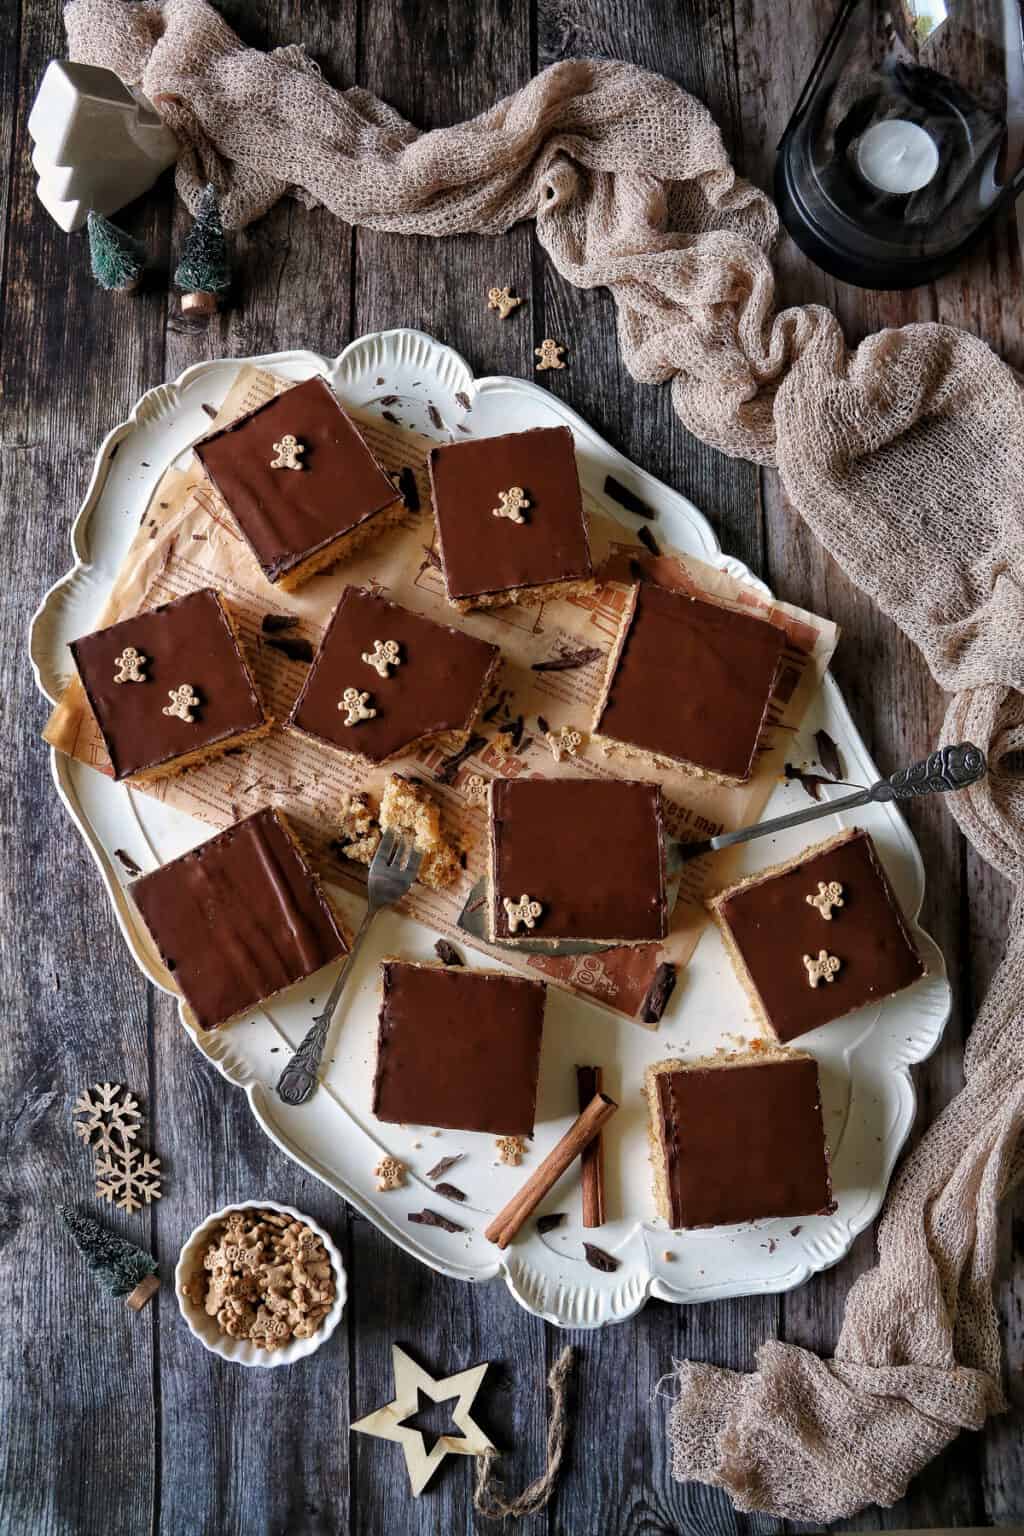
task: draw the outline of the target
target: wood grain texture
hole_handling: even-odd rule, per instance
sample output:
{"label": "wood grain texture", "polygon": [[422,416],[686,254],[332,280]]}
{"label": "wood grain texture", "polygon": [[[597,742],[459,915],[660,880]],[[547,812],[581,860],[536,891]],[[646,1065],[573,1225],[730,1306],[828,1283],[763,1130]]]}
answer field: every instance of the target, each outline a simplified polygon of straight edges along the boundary
{"label": "wood grain texture", "polygon": [[[514,1491],[542,1470],[547,1401],[542,1383],[565,1338],[522,1311],[501,1285],[468,1287],[425,1270],[284,1157],[259,1133],[243,1101],[189,1045],[166,998],[143,985],[115,928],[90,859],[55,799],[38,733],[46,713],[22,659],[25,624],[41,593],[68,565],[67,533],[100,439],[146,389],[203,358],[306,346],[332,354],[361,331],[417,324],[458,348],[477,372],[539,377],[627,454],[688,495],[708,514],[723,542],[791,600],[831,613],[845,630],[835,669],[858,724],[883,768],[922,754],[935,738],[944,704],[913,649],[816,547],[770,476],[710,451],[682,432],[665,391],[636,386],[620,364],[610,296],[570,290],[554,275],[526,225],[499,239],[411,240],[359,231],[289,201],[233,240],[236,282],[229,306],[206,328],[184,321],[166,287],[188,222],[168,177],[119,219],[146,242],[155,265],[139,297],[108,297],[92,285],[85,237],[65,237],[36,205],[23,122],[46,61],[64,50],[58,0],[0,8],[0,213],[0,353],[6,409],[0,422],[0,513],[9,565],[0,619],[7,682],[0,696],[7,747],[0,760],[0,831],[7,875],[0,888],[0,984],[7,1045],[0,1063],[0,1294],[13,1295],[0,1362],[0,1536],[245,1531],[247,1536],[495,1531],[471,1512],[472,1467],[451,1459],[422,1499],[412,1501],[399,1447],[349,1438],[348,1423],[390,1398],[392,1341],[439,1373],[494,1360],[478,1402],[480,1424],[503,1452],[501,1472]],[[667,73],[708,101],[742,170],[768,188],[775,143],[833,9],[798,0],[370,0],[222,0],[220,11],[255,48],[301,40],[334,84],[363,83],[428,128],[478,112],[552,60],[584,52],[623,57]],[[874,1262],[873,1235],[864,1233],[845,1262],[792,1294],[679,1309],[652,1303],[630,1324],[570,1338],[578,1348],[576,1418],[561,1489],[529,1531],[581,1536],[736,1536],[783,1531],[782,1521],[737,1515],[723,1493],[670,1479],[659,1378],[683,1355],[749,1370],[761,1340],[778,1336],[828,1352],[835,1342],[849,1285]],[[242,1372],[204,1353],[182,1327],[169,1284],[175,1257],[192,1225],[217,1205],[264,1194],[297,1205],[322,1222],[342,1248],[353,1297],[333,1342],[288,1370]],[[153,1142],[168,1171],[165,1199],[151,1211],[108,1219],[160,1255],[161,1298],[137,1318],[98,1291],[51,1215],[55,1197],[91,1202],[88,1160],[69,1130],[70,1099],[96,1077],[124,1080],[148,1102]],[[1012,1414],[952,1446],[893,1511],[868,1511],[849,1525],[862,1530],[1024,1520],[1024,1285],[1010,1262],[1021,1241],[1019,1208],[1005,1215],[998,1298],[1006,1330]],[[911,807],[929,878],[924,920],[947,953],[957,1006],[941,1051],[916,1073],[923,1124],[957,1091],[964,1034],[998,960],[1008,907],[1005,885],[968,852],[941,804]],[[778,251],[783,301],[833,303],[853,340],[881,325],[935,317],[966,326],[1024,365],[1020,243],[1009,219],[957,274],[912,295],[863,295],[812,270],[787,239]],[[534,376],[533,348],[546,335],[567,344],[568,370]],[[526,301],[506,322],[486,309],[486,288],[510,283]]]}

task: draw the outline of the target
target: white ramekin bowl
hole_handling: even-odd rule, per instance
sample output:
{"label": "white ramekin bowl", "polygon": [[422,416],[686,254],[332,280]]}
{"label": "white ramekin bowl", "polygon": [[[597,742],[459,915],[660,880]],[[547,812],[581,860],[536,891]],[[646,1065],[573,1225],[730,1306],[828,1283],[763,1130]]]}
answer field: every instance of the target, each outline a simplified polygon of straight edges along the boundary
{"label": "white ramekin bowl", "polygon": [[[269,1200],[235,1202],[207,1217],[192,1233],[181,1250],[175,1271],[175,1292],[180,1310],[191,1333],[206,1349],[230,1362],[248,1367],[271,1368],[286,1365],[311,1355],[329,1339],[340,1321],[347,1296],[346,1276],[340,1254],[328,1234],[311,1218],[292,1207]],[[282,1348],[272,1351],[259,1348],[251,1340],[234,1338],[221,1332],[216,1320],[184,1295],[183,1285],[201,1261],[202,1252],[216,1227],[233,1211],[271,1210],[303,1223],[320,1239],[329,1257],[334,1274],[336,1291],[334,1302],[316,1332],[310,1338],[292,1339]]]}

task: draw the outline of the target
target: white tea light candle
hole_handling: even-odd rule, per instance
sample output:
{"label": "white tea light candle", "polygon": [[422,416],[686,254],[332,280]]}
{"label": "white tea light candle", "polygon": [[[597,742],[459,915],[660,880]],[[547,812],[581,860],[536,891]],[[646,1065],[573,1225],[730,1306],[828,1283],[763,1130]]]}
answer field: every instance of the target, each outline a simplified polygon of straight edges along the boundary
{"label": "white tea light candle", "polygon": [[919,190],[930,182],[938,169],[939,155],[935,141],[923,128],[909,121],[893,119],[875,123],[861,137],[857,145],[857,167],[862,176],[875,187],[889,194],[908,194]]}

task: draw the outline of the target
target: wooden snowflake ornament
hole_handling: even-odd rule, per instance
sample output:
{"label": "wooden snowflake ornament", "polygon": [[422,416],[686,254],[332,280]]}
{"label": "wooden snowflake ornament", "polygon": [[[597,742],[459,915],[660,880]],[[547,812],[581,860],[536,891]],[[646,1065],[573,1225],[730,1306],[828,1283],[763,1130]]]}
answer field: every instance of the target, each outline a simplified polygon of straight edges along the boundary
{"label": "wooden snowflake ornament", "polygon": [[130,1142],[136,1139],[141,1123],[141,1113],[136,1099],[119,1084],[95,1083],[91,1093],[87,1089],[79,1095],[72,1108],[72,1121],[75,1134],[89,1146],[105,1154],[109,1152],[115,1135],[120,1142]]}
{"label": "wooden snowflake ornament", "polygon": [[[392,1345],[395,1395],[391,1402],[351,1425],[352,1431],[401,1444],[404,1453],[413,1496],[418,1498],[447,1454],[480,1456],[494,1447],[470,1415],[488,1366],[487,1362],[438,1381],[420,1367],[398,1345]],[[460,1433],[440,1435],[428,1453],[423,1434],[404,1422],[418,1412],[420,1393],[436,1404],[458,1398],[450,1416]]]}
{"label": "wooden snowflake ornament", "polygon": [[100,1083],[79,1095],[72,1109],[74,1131],[95,1153],[96,1196],[131,1213],[162,1196],[160,1159],[131,1145],[139,1135],[141,1115],[136,1099],[119,1084]]}

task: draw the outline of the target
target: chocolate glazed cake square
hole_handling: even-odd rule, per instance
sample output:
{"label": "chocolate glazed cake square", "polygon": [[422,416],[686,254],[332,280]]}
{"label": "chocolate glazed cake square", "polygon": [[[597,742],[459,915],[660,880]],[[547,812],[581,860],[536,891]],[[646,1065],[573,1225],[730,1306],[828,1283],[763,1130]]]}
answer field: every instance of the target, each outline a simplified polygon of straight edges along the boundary
{"label": "chocolate glazed cake square", "polygon": [[[354,587],[345,588],[288,721],[290,730],[375,764],[409,751],[429,738],[445,733],[454,736],[453,750],[463,743],[489,691],[501,659],[500,648],[464,632],[435,623],[392,602]],[[350,690],[367,697],[354,712],[344,707],[343,697]]]}
{"label": "chocolate glazed cake square", "polygon": [[506,1135],[532,1136],[546,992],[545,983],[501,973],[391,960],[382,962],[377,1056],[372,1111],[382,1121]]}
{"label": "chocolate glazed cake square", "polygon": [[491,784],[489,937],[500,942],[582,940],[632,944],[656,941],[666,936],[667,920],[661,792],[657,785],[613,779],[495,779]]}
{"label": "chocolate glazed cake square", "polygon": [[204,588],[71,642],[70,648],[87,698],[100,731],[116,779],[153,779],[175,773],[263,736],[273,724],[266,715],[226,605],[214,589]]}
{"label": "chocolate glazed cake square", "polygon": [[597,734],[634,748],[647,760],[669,759],[693,773],[733,784],[749,780],[787,638],[772,623],[714,601],[640,582],[632,590],[616,646],[611,654],[604,692],[598,704],[593,729]]}
{"label": "chocolate glazed cake square", "polygon": [[195,452],[208,477],[222,497],[268,580],[289,591],[353,551],[404,515],[404,505],[390,479],[324,379],[316,376],[283,392],[195,445]]}
{"label": "chocolate glazed cake square", "polygon": [[130,892],[159,953],[203,1029],[216,1028],[348,953],[348,942],[340,922],[281,812],[268,808],[255,813],[131,885]]}
{"label": "chocolate glazed cake square", "polygon": [[431,451],[428,461],[440,553],[448,600],[461,609],[515,602],[538,603],[592,586],[592,564],[572,434],[568,428],[558,426],[439,446]]}
{"label": "chocolate glazed cake square", "polygon": [[871,1002],[879,1002],[919,980],[925,969],[869,834],[854,827],[727,888],[708,904],[734,966],[761,1021],[783,1043]]}
{"label": "chocolate glazed cake square", "polygon": [[694,1061],[668,1060],[653,1064],[646,1073],[645,1088],[650,1116],[651,1152],[658,1212],[673,1230],[725,1225],[762,1218],[799,1216],[827,1212],[832,1199],[828,1152],[824,1134],[817,1063],[806,1053],[773,1049]]}

